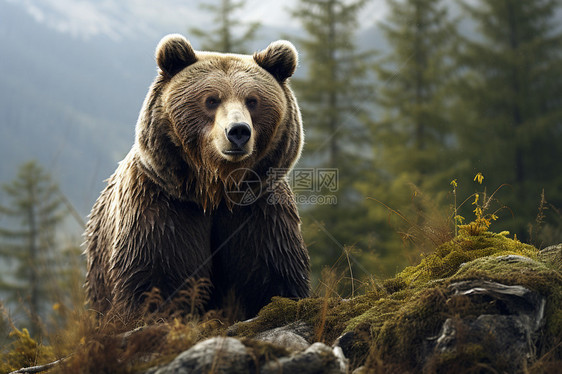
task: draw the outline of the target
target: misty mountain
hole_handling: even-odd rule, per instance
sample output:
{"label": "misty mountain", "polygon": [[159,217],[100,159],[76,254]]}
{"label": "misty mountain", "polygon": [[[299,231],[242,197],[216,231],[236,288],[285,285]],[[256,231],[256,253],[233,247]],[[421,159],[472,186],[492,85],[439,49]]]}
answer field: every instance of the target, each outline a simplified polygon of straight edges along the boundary
{"label": "misty mountain", "polygon": [[102,187],[102,180],[110,174],[132,143],[135,121],[147,88],[155,74],[153,50],[158,38],[151,40],[116,41],[104,36],[86,39],[75,38],[37,22],[16,4],[0,2],[0,44],[3,48],[0,63],[0,180],[4,182],[13,178],[19,164],[32,158],[37,159],[59,180],[62,189],[82,213],[86,213]]}

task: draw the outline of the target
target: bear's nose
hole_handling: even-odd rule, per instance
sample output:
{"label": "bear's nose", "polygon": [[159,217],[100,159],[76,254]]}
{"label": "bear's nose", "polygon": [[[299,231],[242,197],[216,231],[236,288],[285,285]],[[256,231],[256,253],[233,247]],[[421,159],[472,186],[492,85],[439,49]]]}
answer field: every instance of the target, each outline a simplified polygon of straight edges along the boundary
{"label": "bear's nose", "polygon": [[239,148],[241,148],[247,143],[251,136],[251,128],[247,123],[243,122],[238,122],[236,123],[232,123],[227,127],[226,131],[226,135],[228,139],[231,143],[235,145]]}

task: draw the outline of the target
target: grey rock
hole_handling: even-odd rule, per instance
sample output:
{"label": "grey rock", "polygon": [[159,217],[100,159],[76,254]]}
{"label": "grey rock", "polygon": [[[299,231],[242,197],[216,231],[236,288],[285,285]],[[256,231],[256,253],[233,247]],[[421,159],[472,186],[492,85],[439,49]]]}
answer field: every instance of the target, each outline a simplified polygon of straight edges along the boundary
{"label": "grey rock", "polygon": [[489,303],[494,302],[497,308],[497,313],[505,315],[514,316],[520,319],[523,324],[529,327],[529,331],[533,333],[539,329],[543,322],[546,299],[537,292],[518,285],[509,286],[496,282],[481,280],[470,280],[451,284],[449,288],[454,291],[453,297],[463,295],[471,297],[473,302]]}
{"label": "grey rock", "polygon": [[297,352],[302,351],[309,347],[311,343],[306,339],[311,339],[313,334],[313,329],[306,323],[299,321],[298,322],[292,323],[285,326],[265,331],[258,334],[254,337],[254,339],[274,344],[285,348],[290,352]]}
{"label": "grey rock", "polygon": [[[339,347],[333,349],[323,343],[318,342],[313,344],[303,352],[297,353],[289,357],[284,357],[277,360],[266,363],[260,371],[261,374],[288,373],[311,374],[315,373],[336,374],[342,374],[347,372],[348,363]],[[339,353],[334,351],[339,349]]]}
{"label": "grey rock", "polygon": [[246,348],[239,340],[232,338],[215,337],[199,343],[179,355],[170,363],[157,369],[154,374],[193,374],[213,372],[214,373],[243,373],[250,372],[254,366],[252,359]]}
{"label": "grey rock", "polygon": [[505,262],[509,263],[526,262],[531,262],[535,261],[528,257],[520,255],[502,255],[504,256],[500,256],[496,257],[496,260]]}
{"label": "grey rock", "polygon": [[349,365],[349,361],[344,354],[343,350],[338,346],[336,345],[332,347],[332,350],[335,356],[340,367],[340,371],[344,373],[348,371],[347,370]]}
{"label": "grey rock", "polygon": [[[503,357],[515,373],[524,367],[526,361],[534,356],[534,341],[538,332],[544,321],[544,311],[546,300],[538,293],[518,285],[512,286],[484,280],[471,280],[454,283],[449,286],[452,292],[451,298],[462,296],[469,297],[473,304],[485,303],[489,306],[494,304],[496,311],[490,312],[490,308],[485,308],[489,312],[472,319],[454,319],[450,318],[445,321],[438,336],[433,338],[428,338],[430,350],[429,354],[434,353],[441,354],[455,351],[460,339],[465,344],[492,344],[495,350],[502,353]],[[503,258],[498,260],[519,261],[523,260],[512,258]]]}

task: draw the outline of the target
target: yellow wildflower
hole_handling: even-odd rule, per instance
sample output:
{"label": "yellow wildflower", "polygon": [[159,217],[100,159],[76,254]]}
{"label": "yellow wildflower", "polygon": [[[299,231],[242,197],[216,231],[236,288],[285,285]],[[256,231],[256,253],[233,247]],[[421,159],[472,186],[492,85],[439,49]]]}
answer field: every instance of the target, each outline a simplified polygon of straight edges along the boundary
{"label": "yellow wildflower", "polygon": [[483,174],[480,172],[478,172],[474,178],[474,181],[476,181],[480,184],[482,184],[482,182],[484,178]]}

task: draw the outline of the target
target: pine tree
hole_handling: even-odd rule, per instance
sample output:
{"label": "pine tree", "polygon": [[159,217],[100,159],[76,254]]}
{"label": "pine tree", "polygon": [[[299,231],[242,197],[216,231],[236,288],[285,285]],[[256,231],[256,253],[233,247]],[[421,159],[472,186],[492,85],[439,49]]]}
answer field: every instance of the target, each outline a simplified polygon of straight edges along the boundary
{"label": "pine tree", "polygon": [[458,83],[460,98],[458,105],[459,119],[457,126],[461,157],[468,160],[465,174],[483,173],[486,178],[488,188],[493,189],[503,184],[510,185],[496,194],[509,209],[500,219],[499,226],[516,233],[520,238],[526,236],[527,224],[535,218],[543,187],[548,201],[558,207],[562,206],[562,115],[562,36],[554,15],[561,10],[559,0],[520,1],[516,0],[483,0],[477,5],[463,4],[465,10],[475,20],[481,36],[473,39],[464,38],[458,61],[467,70]]}
{"label": "pine tree", "polygon": [[304,151],[332,166],[341,165],[347,156],[353,156],[349,144],[365,138],[366,132],[358,118],[365,112],[362,107],[372,87],[364,83],[367,73],[367,61],[371,52],[359,52],[355,40],[358,25],[356,17],[367,1],[359,0],[345,2],[334,0],[301,0],[291,14],[301,21],[307,33],[306,37],[294,39],[302,51],[307,71],[306,79],[293,79],[293,86],[297,92],[307,130],[307,147]]}
{"label": "pine tree", "polygon": [[[391,254],[397,262],[402,257],[398,255],[404,249],[399,237],[387,224],[389,213],[385,204],[406,217],[411,225],[417,226],[427,224],[429,212],[428,199],[421,198],[421,194],[432,196],[447,189],[451,175],[450,154],[452,130],[448,114],[448,83],[454,68],[447,57],[452,47],[455,30],[448,18],[447,9],[441,0],[388,0],[389,14],[386,21],[381,26],[391,51],[376,63],[375,68],[379,81],[376,100],[382,117],[371,125],[374,142],[374,170],[368,183],[361,185],[364,193],[380,202],[369,202],[369,219],[378,228],[377,249],[383,257]],[[391,266],[395,269],[398,264],[391,262]],[[393,213],[397,220],[403,220]]]}
{"label": "pine tree", "polygon": [[14,266],[2,274],[2,291],[8,292],[10,296],[7,300],[22,301],[29,317],[32,336],[42,333],[41,318],[54,283],[52,272],[54,253],[56,245],[55,235],[57,225],[62,221],[62,202],[57,185],[52,181],[50,177],[34,160],[22,165],[17,176],[13,181],[2,186],[3,191],[9,200],[9,204],[0,206],[0,216],[3,227],[0,228],[0,255]]}
{"label": "pine tree", "polygon": [[[290,13],[302,23],[306,35],[293,40],[301,52],[301,60],[307,77],[292,80],[302,112],[306,136],[306,143],[300,167],[314,167],[317,173],[322,168],[337,169],[338,191],[317,191],[322,182],[319,178],[315,180],[316,191],[336,198],[338,203],[326,205],[319,204],[301,209],[304,223],[304,234],[313,258],[313,270],[318,275],[321,264],[332,264],[343,258],[344,246],[357,243],[358,235],[362,230],[360,218],[363,200],[352,184],[365,169],[365,146],[368,134],[362,117],[366,114],[364,107],[373,85],[367,84],[367,62],[372,52],[360,52],[355,42],[358,29],[357,17],[367,0],[340,1],[336,0],[301,0]],[[344,267],[348,266],[345,260],[339,263]]]}
{"label": "pine tree", "polygon": [[[220,4],[216,5],[212,4],[202,4],[201,8],[208,11],[214,15],[213,24],[217,25],[215,29],[190,28],[190,33],[201,40],[201,49],[226,53],[246,53],[246,44],[255,38],[255,35],[260,26],[259,22],[255,22],[245,25],[234,14],[245,7],[246,1],[220,0]],[[235,32],[236,29],[241,29],[241,37],[236,37]]]}

